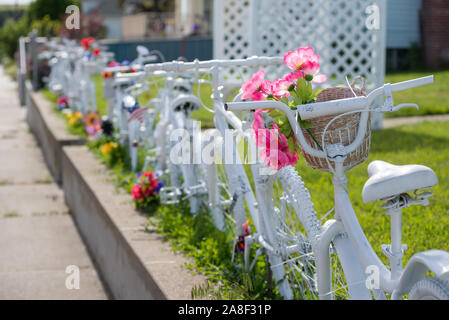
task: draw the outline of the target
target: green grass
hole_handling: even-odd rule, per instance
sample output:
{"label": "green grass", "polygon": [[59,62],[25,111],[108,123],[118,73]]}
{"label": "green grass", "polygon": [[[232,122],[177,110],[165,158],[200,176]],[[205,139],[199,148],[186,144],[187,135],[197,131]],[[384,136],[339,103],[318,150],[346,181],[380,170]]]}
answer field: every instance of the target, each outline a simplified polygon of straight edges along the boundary
{"label": "green grass", "polygon": [[[410,164],[421,164],[432,168],[435,172],[439,179],[439,185],[431,189],[434,195],[430,199],[430,205],[426,207],[414,206],[403,210],[403,243],[407,243],[409,248],[405,254],[405,261],[407,261],[413,253],[430,249],[440,249],[449,251],[449,136],[449,122],[425,122],[425,123],[384,130],[373,133],[371,152],[368,160],[348,173],[348,186],[350,197],[360,222],[369,240],[384,262],[388,262],[381,253],[380,245],[390,243],[390,220],[381,207],[381,202],[363,204],[361,193],[364,184],[368,178],[367,169],[368,164],[374,160],[383,160],[397,165]],[[333,198],[331,178],[330,174],[311,169],[301,160],[298,170],[310,192],[317,211],[321,217],[333,207]]]}
{"label": "green grass", "polygon": [[100,115],[104,116],[107,112],[107,101],[103,96],[103,79],[101,75],[93,75],[92,78],[95,85],[97,109]]}
{"label": "green grass", "polygon": [[385,83],[393,83],[431,75],[435,75],[435,80],[434,84],[426,86],[403,91],[394,93],[394,100],[395,104],[408,103],[416,103],[421,108],[418,110],[410,108],[404,109],[398,112],[386,114],[386,117],[410,116],[434,114],[445,114],[449,113],[449,70],[442,71],[430,71],[412,72],[410,71],[386,74]]}

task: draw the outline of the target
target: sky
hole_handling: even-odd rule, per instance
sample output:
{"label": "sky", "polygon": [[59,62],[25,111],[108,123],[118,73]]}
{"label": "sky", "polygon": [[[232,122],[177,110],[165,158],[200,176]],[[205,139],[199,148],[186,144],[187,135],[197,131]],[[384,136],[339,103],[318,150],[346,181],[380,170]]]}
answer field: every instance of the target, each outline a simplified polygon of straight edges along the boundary
{"label": "sky", "polygon": [[0,5],[11,4],[16,4],[16,3],[20,5],[21,4],[27,4],[31,2],[33,0],[0,0]]}

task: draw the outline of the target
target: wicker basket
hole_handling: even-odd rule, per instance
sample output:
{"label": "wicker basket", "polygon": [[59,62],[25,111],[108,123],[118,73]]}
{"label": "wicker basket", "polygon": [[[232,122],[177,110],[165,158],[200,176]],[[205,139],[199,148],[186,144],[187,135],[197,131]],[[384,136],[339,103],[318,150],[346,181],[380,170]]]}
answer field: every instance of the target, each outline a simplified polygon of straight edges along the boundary
{"label": "wicker basket", "polygon": [[[333,121],[326,131],[325,144],[331,144],[341,143],[345,146],[349,145],[355,140],[358,130],[360,121],[361,113],[353,113],[341,117]],[[369,154],[371,135],[371,122],[369,117],[366,134],[362,144],[355,150],[347,155],[343,165],[346,172],[350,169],[365,161]],[[336,100],[354,97],[354,92],[357,96],[366,95],[364,84],[362,89],[357,89],[351,84],[353,91],[348,87],[336,87],[324,89],[317,97],[317,102]],[[333,115],[325,116],[308,120],[312,126],[308,129],[321,146],[323,132],[328,123],[339,114]],[[315,157],[309,154],[301,147],[300,147],[307,164],[312,168],[321,170],[327,172],[331,171],[325,158],[321,158]],[[309,145],[318,150],[320,149],[310,134],[304,129],[302,129],[305,138]]]}

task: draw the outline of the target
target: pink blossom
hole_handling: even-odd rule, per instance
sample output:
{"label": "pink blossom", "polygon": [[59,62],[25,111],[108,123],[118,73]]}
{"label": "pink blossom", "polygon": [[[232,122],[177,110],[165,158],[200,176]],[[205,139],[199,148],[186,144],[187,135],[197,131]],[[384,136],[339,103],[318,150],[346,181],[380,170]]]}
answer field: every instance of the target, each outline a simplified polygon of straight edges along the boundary
{"label": "pink blossom", "polygon": [[296,71],[294,72],[293,72],[284,76],[283,79],[291,83],[292,83],[296,82],[298,78],[303,78],[303,73],[300,71]]}
{"label": "pink blossom", "polygon": [[271,90],[272,94],[277,98],[288,97],[290,96],[290,92],[288,91],[289,87],[293,84],[293,81],[290,81],[284,78],[280,78],[282,79],[277,79],[272,83]]}
{"label": "pink blossom", "polygon": [[320,70],[320,66],[318,62],[311,61],[307,61],[302,65],[301,70],[303,71],[304,75],[305,76],[309,75],[313,76],[313,78],[312,82],[319,83],[326,81],[327,77],[323,75],[318,74]]}
{"label": "pink blossom", "polygon": [[297,70],[301,70],[302,65],[306,62],[308,61],[317,62],[319,61],[319,56],[318,54],[314,54],[314,52],[313,48],[309,46],[310,47],[301,47],[294,51],[291,51],[287,53],[284,57],[284,63],[291,69],[297,71]]}
{"label": "pink blossom", "polygon": [[259,130],[266,130],[265,127],[265,123],[263,115],[261,114],[262,110],[260,109],[259,109],[255,111],[254,116],[254,122],[252,127],[254,131],[255,134],[256,144],[258,144],[259,138],[258,139]]}
{"label": "pink blossom", "polygon": [[298,162],[298,157],[296,153],[290,151],[288,147],[288,141],[285,135],[281,134],[277,125],[273,123],[270,130],[265,127],[265,122],[260,109],[255,111],[254,118],[253,129],[255,133],[256,146],[261,147],[260,156],[264,163],[276,170],[278,170],[285,166],[294,165]]}
{"label": "pink blossom", "polygon": [[261,91],[262,84],[263,86],[264,84],[264,78],[265,74],[264,70],[260,70],[257,72],[248,80],[242,85],[242,90],[243,92],[242,99],[251,99],[254,101],[258,101],[263,100],[266,98],[267,94]]}
{"label": "pink blossom", "polygon": [[68,104],[68,97],[64,96],[63,97],[59,97],[57,101],[58,106],[59,105],[62,104]]}

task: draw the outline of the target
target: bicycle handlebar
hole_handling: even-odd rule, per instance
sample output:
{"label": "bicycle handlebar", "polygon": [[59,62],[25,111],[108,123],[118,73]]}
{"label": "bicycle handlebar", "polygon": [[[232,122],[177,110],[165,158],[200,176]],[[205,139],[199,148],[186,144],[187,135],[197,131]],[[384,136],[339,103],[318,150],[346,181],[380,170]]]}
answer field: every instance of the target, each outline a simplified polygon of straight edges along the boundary
{"label": "bicycle handlebar", "polygon": [[164,71],[179,72],[183,72],[196,69],[209,69],[215,67],[229,67],[240,66],[255,67],[267,65],[279,65],[283,64],[283,57],[258,57],[254,56],[246,59],[222,60],[217,60],[199,61],[189,62],[177,61],[154,64],[145,65],[145,72],[150,72],[160,70]]}
{"label": "bicycle handlebar", "polygon": [[[329,101],[297,106],[301,120],[308,120],[318,117],[354,111],[361,109],[372,104],[375,99],[385,93],[385,89],[388,85],[388,84],[374,90],[365,97],[363,96],[333,101]],[[421,78],[415,79],[397,83],[390,86],[392,92],[404,90],[429,84],[434,82],[433,75]]]}
{"label": "bicycle handlebar", "polygon": [[367,129],[368,113],[371,105],[378,96],[385,95],[393,100],[391,95],[393,91],[399,91],[434,83],[434,75],[425,77],[397,83],[392,85],[387,84],[374,90],[366,96],[330,101],[301,105],[297,106],[297,110],[293,110],[284,103],[277,101],[258,101],[225,103],[225,110],[236,111],[247,111],[259,109],[277,109],[285,113],[296,136],[298,143],[310,154],[316,157],[326,158],[327,154],[323,151],[312,148],[306,141],[297,121],[296,114],[298,113],[302,120],[307,120],[322,116],[342,114],[348,112],[363,111],[360,122],[358,133],[354,141],[349,145],[344,147],[347,155],[356,149],[362,142]]}

